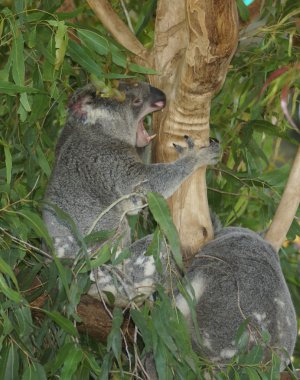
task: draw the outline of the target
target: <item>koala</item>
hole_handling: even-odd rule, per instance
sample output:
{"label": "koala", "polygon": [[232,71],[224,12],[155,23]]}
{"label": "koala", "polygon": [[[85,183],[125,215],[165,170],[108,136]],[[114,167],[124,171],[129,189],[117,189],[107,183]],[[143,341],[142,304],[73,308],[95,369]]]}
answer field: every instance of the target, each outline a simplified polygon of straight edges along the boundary
{"label": "koala", "polygon": [[[99,287],[102,291],[112,293],[115,297],[115,303],[120,306],[125,306],[129,300],[143,299],[154,292],[156,281],[162,280],[156,272],[153,257],[143,255],[151,241],[151,236],[130,245],[130,232],[125,213],[136,213],[147,191],[156,191],[168,198],[192,172],[202,165],[213,164],[217,161],[219,154],[219,145],[212,141],[211,146],[199,149],[195,147],[192,140],[186,136],[185,140],[186,148],[174,145],[180,156],[177,161],[167,164],[144,164],[137,149],[145,147],[151,142],[153,136],[149,136],[144,127],[143,120],[148,113],[162,109],[165,105],[166,98],[163,92],[145,83],[128,83],[120,82],[119,91],[123,94],[123,98],[109,99],[97,94],[95,87],[90,85],[76,91],[69,103],[68,119],[56,146],[56,159],[51,178],[46,191],[43,217],[53,242],[57,256],[63,258],[75,258],[79,248],[77,237],[71,225],[56,212],[55,206],[65,212],[75,224],[78,233],[83,236],[92,231],[111,230],[118,229],[121,238],[120,247],[128,247],[131,253],[130,258],[116,266],[102,267],[93,271],[91,277],[93,281],[89,294],[99,297]],[[161,256],[165,257],[168,248],[163,246]],[[110,208],[115,201],[115,206]]]}
{"label": "koala", "polygon": [[[117,229],[120,236],[120,247],[130,246],[130,231],[125,214],[136,213],[142,205],[145,194],[150,191],[158,192],[167,198],[173,194],[184,180],[201,166],[217,163],[219,153],[219,145],[213,141],[208,147],[197,148],[190,137],[185,136],[184,143],[186,147],[174,145],[174,149],[178,150],[179,157],[176,161],[169,163],[147,164],[142,161],[136,148],[148,146],[153,137],[148,134],[143,123],[145,116],[154,111],[160,110],[165,106],[166,98],[163,92],[143,82],[120,82],[118,89],[122,96],[118,98],[106,98],[98,94],[96,88],[91,84],[77,91],[70,100],[67,120],[57,144],[54,168],[45,195],[45,206],[43,210],[43,218],[53,242],[57,256],[63,258],[74,258],[79,250],[78,234],[82,237],[92,232]],[[58,209],[62,210],[73,222],[59,216]]]}
{"label": "koala", "polygon": [[[204,246],[196,255],[182,281],[190,296],[194,300],[197,326],[192,323],[191,310],[185,297],[174,288],[175,305],[185,317],[190,333],[194,350],[210,361],[220,365],[228,363],[239,350],[235,339],[240,325],[247,320],[248,346],[249,351],[255,343],[262,344],[262,332],[267,330],[270,335],[270,341],[265,343],[264,360],[269,361],[272,349],[278,354],[281,360],[281,371],[289,363],[297,337],[297,320],[290,294],[282,272],[277,253],[269,243],[256,233],[246,228],[236,227],[222,228],[216,217],[213,218],[215,238]],[[89,293],[96,298],[99,288],[112,293],[115,297],[115,303],[120,306],[124,306],[133,300],[141,301],[154,292],[156,283],[163,283],[166,289],[170,289],[167,273],[157,274],[153,256],[144,256],[153,236],[148,236],[134,243],[130,248],[132,255],[121,264],[115,267],[100,267],[94,279],[97,285],[92,285]],[[166,244],[160,246],[160,258],[164,268],[170,263]],[[155,380],[155,367],[152,359],[147,359],[147,366],[151,373],[151,379]],[[197,341],[195,328],[199,331],[201,340]],[[171,273],[179,278],[174,265]],[[125,273],[125,278],[121,279],[117,274]],[[176,281],[173,276],[173,286]]]}
{"label": "koala", "polygon": [[265,349],[265,360],[270,359],[270,348],[274,349],[281,358],[281,370],[283,370],[289,362],[294,348],[297,336],[297,320],[290,294],[282,272],[277,254],[271,245],[258,235],[249,229],[237,227],[229,227],[215,230],[215,238],[203,247],[195,257],[185,276],[195,298],[197,323],[202,341],[198,342],[195,338],[195,327],[191,320],[191,312],[184,297],[179,293],[176,298],[176,304],[188,321],[194,349],[202,355],[215,363],[222,364],[229,362],[238,351],[235,340],[236,333],[242,322],[249,319],[247,327],[249,338],[248,349],[256,342],[262,342],[261,332],[266,329],[270,335],[270,340]]}

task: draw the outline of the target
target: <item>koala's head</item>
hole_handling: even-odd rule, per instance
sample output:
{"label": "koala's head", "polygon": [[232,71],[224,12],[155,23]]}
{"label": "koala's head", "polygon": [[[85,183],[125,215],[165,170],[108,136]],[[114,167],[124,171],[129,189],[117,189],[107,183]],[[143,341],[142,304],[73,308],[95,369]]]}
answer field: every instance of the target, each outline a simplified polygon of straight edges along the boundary
{"label": "koala's head", "polygon": [[83,124],[98,125],[108,134],[114,137],[124,140],[134,146],[143,147],[150,143],[154,136],[149,136],[144,126],[144,120],[145,116],[154,111],[160,110],[165,106],[166,100],[165,94],[162,91],[143,82],[120,82],[118,89],[121,95],[117,98],[108,98],[98,93],[96,89],[93,85],[89,85],[75,92],[69,103],[69,114],[83,122]]}

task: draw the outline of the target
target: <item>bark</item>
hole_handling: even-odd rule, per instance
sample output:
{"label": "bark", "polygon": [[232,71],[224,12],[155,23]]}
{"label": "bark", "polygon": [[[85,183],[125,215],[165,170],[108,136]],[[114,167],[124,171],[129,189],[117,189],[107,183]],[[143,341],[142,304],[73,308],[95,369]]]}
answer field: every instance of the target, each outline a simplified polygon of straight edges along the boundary
{"label": "bark", "polygon": [[75,5],[74,0],[64,0],[64,1],[60,7],[57,11],[58,12],[71,12],[75,9]]}
{"label": "bark", "polygon": [[298,379],[300,379],[300,371],[295,371],[297,372],[297,376],[296,374],[297,377],[296,377],[292,376],[289,372],[282,372],[280,375],[280,380],[293,380],[297,378]]}
{"label": "bark", "polygon": [[[90,336],[104,343],[106,343],[109,332],[110,333],[112,326],[112,309],[105,305],[100,301],[88,295],[83,295],[77,308],[77,313],[81,320],[81,322],[77,323],[77,330]],[[50,297],[46,292],[40,296],[33,300],[30,304],[34,318],[37,320],[43,319],[45,315],[41,309],[43,308],[45,303]],[[122,327],[123,335],[126,341],[132,342],[134,334],[134,325],[125,313],[124,321]],[[29,289],[25,291],[27,295],[29,295],[38,288],[43,287],[43,284],[40,279],[36,277]]]}
{"label": "bark", "polygon": [[276,251],[278,251],[286,238],[286,235],[290,227],[299,206],[300,198],[300,148],[298,148],[289,176],[284,192],[282,196],[274,217],[272,222],[265,236],[265,239],[272,244]]}

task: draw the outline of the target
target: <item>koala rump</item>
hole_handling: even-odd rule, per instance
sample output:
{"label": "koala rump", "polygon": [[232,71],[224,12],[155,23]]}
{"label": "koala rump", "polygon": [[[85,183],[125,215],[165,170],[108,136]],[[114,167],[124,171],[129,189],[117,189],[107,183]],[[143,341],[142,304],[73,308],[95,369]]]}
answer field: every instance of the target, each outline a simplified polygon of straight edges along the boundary
{"label": "koala rump", "polygon": [[[227,363],[238,351],[237,344],[235,340],[237,332],[241,324],[247,320],[249,321],[244,331],[249,335],[248,351],[255,343],[265,345],[265,360],[270,359],[272,349],[281,357],[281,371],[288,364],[294,348],[297,336],[297,324],[295,312],[287,285],[283,276],[278,257],[272,246],[251,230],[237,227],[224,228],[217,232],[214,239],[202,248],[196,256],[186,275],[187,282],[192,286],[195,296],[197,321],[202,341],[198,342],[195,338],[194,327],[190,318],[190,311],[182,295],[178,295],[176,301],[177,306],[187,318],[191,331],[194,349],[215,363]],[[270,335],[270,342],[263,344],[262,330],[267,330]]]}

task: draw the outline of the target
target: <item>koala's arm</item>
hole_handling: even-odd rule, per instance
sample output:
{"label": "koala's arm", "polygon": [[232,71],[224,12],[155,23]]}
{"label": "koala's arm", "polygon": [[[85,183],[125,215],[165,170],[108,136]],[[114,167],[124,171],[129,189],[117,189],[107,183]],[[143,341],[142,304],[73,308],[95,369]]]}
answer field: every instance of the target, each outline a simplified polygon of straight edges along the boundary
{"label": "koala's arm", "polygon": [[152,191],[160,193],[167,198],[175,192],[184,180],[200,167],[211,164],[215,164],[218,160],[219,156],[219,145],[213,141],[209,147],[201,148],[196,148],[192,145],[187,149],[180,148],[184,152],[180,158],[174,162],[170,163],[146,164],[136,163],[131,170],[135,180],[133,181],[135,188],[131,189],[133,191],[141,191],[145,192]]}

